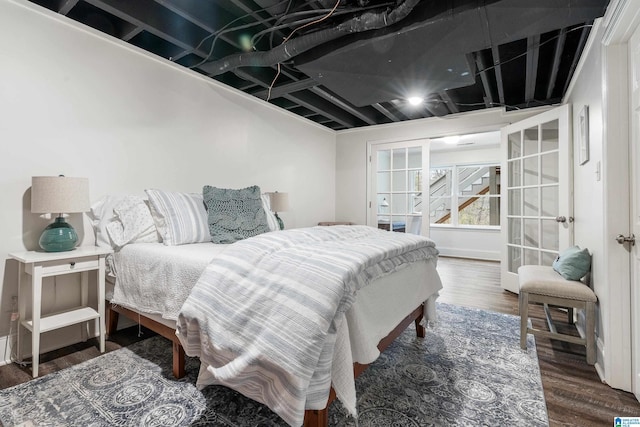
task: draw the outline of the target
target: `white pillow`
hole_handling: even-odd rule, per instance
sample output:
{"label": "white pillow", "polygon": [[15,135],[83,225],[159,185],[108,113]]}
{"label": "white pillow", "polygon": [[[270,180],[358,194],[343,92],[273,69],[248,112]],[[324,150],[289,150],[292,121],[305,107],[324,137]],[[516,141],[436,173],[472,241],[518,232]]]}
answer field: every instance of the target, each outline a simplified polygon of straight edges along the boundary
{"label": "white pillow", "polygon": [[279,225],[274,213],[270,210],[270,198],[268,192],[261,195],[263,207],[267,217],[267,224],[270,231],[276,231],[280,230]]}
{"label": "white pillow", "polygon": [[126,196],[115,205],[113,209],[116,216],[106,227],[107,231],[112,243],[118,247],[121,247],[129,243],[150,243],[159,242],[158,234],[149,208],[143,199],[137,196]]}
{"label": "white pillow", "polygon": [[[124,226],[118,217],[114,209],[126,200],[129,205],[137,206],[137,212],[142,216],[150,217],[150,212],[146,200],[139,196],[125,195],[106,195],[97,201],[91,206],[89,214],[93,225],[96,237],[96,245],[102,247],[116,249],[119,245],[112,241],[110,234],[109,236],[108,226],[116,221],[119,223],[110,227],[117,232],[118,228],[124,229]],[[160,242],[160,237],[154,225],[153,230],[143,233],[142,239],[146,242]],[[127,217],[129,225],[131,223],[131,218]],[[136,234],[133,230],[130,234]],[[132,241],[138,241],[135,237]]]}
{"label": "white pillow", "polygon": [[92,224],[95,232],[96,240],[96,245],[100,247],[112,248],[111,242],[106,229],[107,224],[114,218],[113,207],[114,203],[112,200],[113,196],[106,195],[92,204],[90,210],[89,215],[92,220]]}
{"label": "white pillow", "polygon": [[202,194],[194,193],[171,192],[155,189],[144,190],[149,198],[151,210],[156,226],[162,237],[164,244],[169,246],[193,243],[211,242],[206,211]]}

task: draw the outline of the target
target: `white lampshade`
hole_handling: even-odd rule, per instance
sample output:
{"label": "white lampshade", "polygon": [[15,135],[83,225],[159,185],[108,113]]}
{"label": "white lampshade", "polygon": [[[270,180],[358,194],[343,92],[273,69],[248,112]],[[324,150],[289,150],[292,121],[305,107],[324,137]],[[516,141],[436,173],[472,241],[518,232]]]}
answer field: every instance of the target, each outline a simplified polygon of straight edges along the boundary
{"label": "white lampshade", "polygon": [[289,210],[289,206],[288,193],[274,192],[269,193],[270,201],[270,205],[271,211],[276,212],[281,212]]}
{"label": "white lampshade", "polygon": [[44,176],[40,177],[32,177],[31,200],[31,213],[55,213],[53,214],[86,212],[90,209],[89,190],[88,178],[83,178],[59,176]]}

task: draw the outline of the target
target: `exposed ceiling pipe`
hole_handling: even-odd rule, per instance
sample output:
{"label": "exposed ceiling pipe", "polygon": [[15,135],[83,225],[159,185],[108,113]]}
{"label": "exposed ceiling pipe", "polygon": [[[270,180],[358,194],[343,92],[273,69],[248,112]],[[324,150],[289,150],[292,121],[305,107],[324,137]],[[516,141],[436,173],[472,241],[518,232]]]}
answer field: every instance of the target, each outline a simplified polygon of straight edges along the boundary
{"label": "exposed ceiling pipe", "polygon": [[216,76],[239,67],[247,66],[264,67],[271,66],[281,63],[322,44],[346,35],[387,27],[400,21],[408,15],[421,0],[406,0],[389,12],[367,12],[346,21],[334,27],[307,34],[290,40],[266,52],[254,52],[234,54],[202,65],[198,67],[211,76]]}

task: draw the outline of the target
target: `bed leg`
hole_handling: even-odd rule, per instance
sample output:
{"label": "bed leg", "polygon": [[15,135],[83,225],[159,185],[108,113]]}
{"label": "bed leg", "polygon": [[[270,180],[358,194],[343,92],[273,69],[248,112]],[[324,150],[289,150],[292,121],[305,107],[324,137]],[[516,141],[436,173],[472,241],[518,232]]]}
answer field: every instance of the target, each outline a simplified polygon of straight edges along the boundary
{"label": "bed leg", "polygon": [[179,343],[173,342],[173,364],[172,369],[174,377],[178,379],[185,376],[185,353],[183,347]]}
{"label": "bed leg", "polygon": [[417,337],[422,338],[424,338],[426,335],[426,331],[424,326],[420,324],[420,323],[422,319],[420,318],[419,318],[415,320],[416,330]]}
{"label": "bed leg", "polygon": [[328,408],[325,408],[321,410],[306,410],[304,420],[304,427],[324,427],[328,426]]}
{"label": "bed leg", "polygon": [[107,338],[111,336],[116,332],[119,318],[119,314],[111,308],[111,305],[107,300],[106,305],[108,314],[108,318],[106,326],[106,332]]}
{"label": "bed leg", "polygon": [[419,313],[415,320],[416,331],[417,337],[422,338],[426,337],[426,331],[425,327],[421,324],[422,321],[425,317],[427,309],[426,308],[426,303],[423,303],[419,308]]}

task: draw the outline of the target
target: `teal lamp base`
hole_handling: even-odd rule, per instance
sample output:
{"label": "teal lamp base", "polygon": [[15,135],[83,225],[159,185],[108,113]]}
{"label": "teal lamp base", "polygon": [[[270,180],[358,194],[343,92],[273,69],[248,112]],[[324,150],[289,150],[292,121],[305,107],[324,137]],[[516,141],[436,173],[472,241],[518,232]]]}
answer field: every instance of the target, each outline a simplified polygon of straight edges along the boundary
{"label": "teal lamp base", "polygon": [[275,214],[275,217],[278,223],[279,227],[280,230],[284,230],[284,223],[282,219],[278,216],[277,211]]}
{"label": "teal lamp base", "polygon": [[62,252],[71,250],[75,248],[78,240],[77,234],[73,227],[65,221],[64,217],[60,216],[55,219],[55,221],[45,228],[39,240],[39,244],[42,249],[47,252]]}

